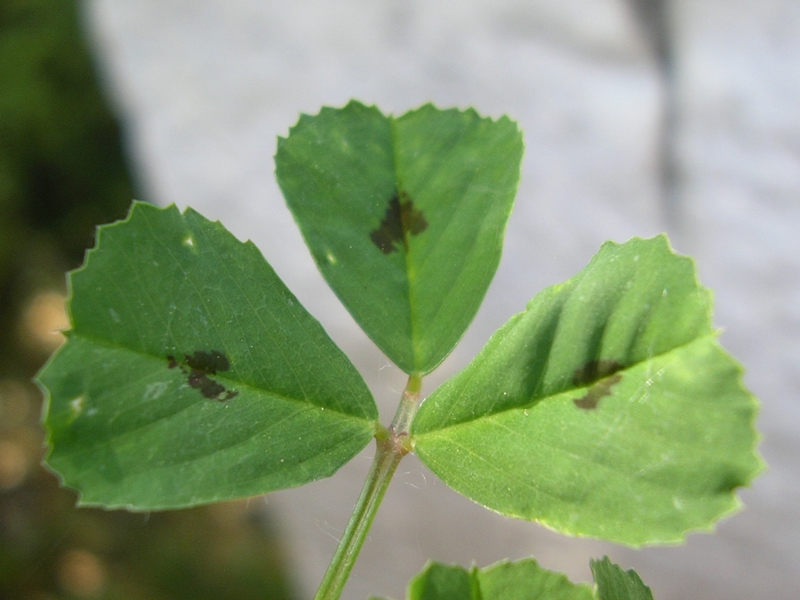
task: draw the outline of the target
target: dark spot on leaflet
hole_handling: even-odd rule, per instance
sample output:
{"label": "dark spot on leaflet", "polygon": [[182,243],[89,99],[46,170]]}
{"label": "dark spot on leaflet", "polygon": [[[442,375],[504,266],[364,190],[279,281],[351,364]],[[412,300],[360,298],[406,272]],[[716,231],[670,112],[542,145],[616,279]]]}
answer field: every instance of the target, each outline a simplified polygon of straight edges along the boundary
{"label": "dark spot on leaflet", "polygon": [[621,374],[616,374],[596,382],[587,392],[583,397],[575,399],[574,402],[577,407],[586,410],[591,410],[596,409],[600,400],[604,397],[610,395],[612,386],[619,382],[622,378]]}
{"label": "dark spot on leaflet", "polygon": [[413,201],[402,191],[394,194],[390,200],[384,217],[379,227],[370,233],[371,240],[384,254],[388,254],[399,249],[401,245],[407,251],[407,235],[417,235],[426,230],[428,224],[422,212],[414,207]]}
{"label": "dark spot on leaflet", "polygon": [[595,359],[578,368],[574,373],[572,379],[573,384],[577,386],[583,386],[591,384],[598,380],[613,374],[625,367],[614,359]]}
{"label": "dark spot on leaflet", "polygon": [[228,389],[208,376],[230,369],[230,363],[227,357],[221,352],[214,350],[209,351],[197,351],[190,355],[184,355],[184,364],[179,363],[173,355],[167,356],[168,368],[180,368],[181,372],[187,376],[187,382],[190,387],[199,391],[204,397],[222,402],[230,399],[238,395],[238,391]]}
{"label": "dark spot on leaflet", "polygon": [[193,369],[211,374],[215,374],[219,371],[226,371],[230,369],[230,363],[228,359],[223,353],[213,350],[208,351],[196,351],[194,354],[185,356],[186,363]]}
{"label": "dark spot on leaflet", "polygon": [[596,359],[577,369],[573,375],[572,381],[575,386],[584,386],[592,384],[583,397],[574,399],[574,403],[579,408],[585,410],[592,410],[596,409],[601,399],[611,394],[611,388],[622,379],[622,375],[616,373],[624,366],[617,361],[608,359]]}
{"label": "dark spot on leaflet", "polygon": [[190,387],[197,389],[202,393],[204,397],[221,401],[224,401],[236,396],[239,392],[228,390],[219,383],[209,378],[206,373],[193,369],[189,374],[187,379]]}

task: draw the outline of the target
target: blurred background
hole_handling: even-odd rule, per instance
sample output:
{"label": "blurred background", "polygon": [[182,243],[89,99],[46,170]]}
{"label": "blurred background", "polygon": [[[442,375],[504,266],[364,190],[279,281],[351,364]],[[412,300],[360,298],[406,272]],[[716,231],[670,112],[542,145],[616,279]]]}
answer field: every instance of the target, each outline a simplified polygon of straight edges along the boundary
{"label": "blurred background", "polygon": [[224,503],[212,507],[148,515],[75,508],[76,494],[58,487],[57,479],[39,465],[44,449],[40,420],[42,395],[30,379],[64,337],[57,331],[66,327],[64,271],[80,266],[85,250],[93,244],[95,225],[124,217],[137,191],[117,119],[101,86],[84,30],[83,5],[72,0],[0,0],[0,599],[39,600],[94,598],[150,600],[243,598],[280,600],[291,597],[283,571],[281,549],[269,518],[259,502]]}
{"label": "blurred background", "polygon": [[75,497],[41,469],[40,394],[27,380],[60,341],[53,331],[64,326],[63,271],[78,265],[96,224],[121,217],[133,198],[192,207],[258,245],[281,277],[358,365],[389,421],[405,381],[365,337],[320,278],[274,182],[275,136],[286,134],[301,112],[316,113],[322,105],[342,106],[352,96],[398,115],[429,100],[442,107],[474,105],[485,116],[508,114],[520,123],[526,142],[523,177],[500,268],[474,324],[454,353],[425,384],[426,392],[467,364],[494,331],[543,287],[567,279],[585,265],[603,241],[668,232],[675,248],[696,258],[702,281],[716,292],[716,323],[726,331],[720,340],[748,369],[744,382],[762,401],[760,449],[770,468],[740,494],[746,510],[720,523],[715,534],[694,534],[681,546],[636,551],[595,541],[572,539],[488,512],[449,490],[411,456],[401,465],[344,595],[351,600],[378,593],[402,598],[406,582],[429,558],[466,565],[534,555],[544,566],[589,581],[588,559],[606,554],[627,568],[635,567],[659,600],[800,598],[800,434],[800,4],[793,0],[423,0],[86,0],[80,3],[0,0],[0,490],[0,598],[233,598],[310,597],[328,564],[368,469],[372,445],[331,479],[244,502],[148,516],[70,508]]}

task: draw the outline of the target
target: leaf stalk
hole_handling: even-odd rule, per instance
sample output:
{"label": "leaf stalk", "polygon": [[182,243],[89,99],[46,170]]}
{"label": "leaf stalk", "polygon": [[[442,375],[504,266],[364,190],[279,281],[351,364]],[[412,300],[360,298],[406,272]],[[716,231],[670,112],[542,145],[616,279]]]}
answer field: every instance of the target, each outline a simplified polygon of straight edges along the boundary
{"label": "leaf stalk", "polygon": [[382,428],[376,433],[376,453],[365,484],[332,560],[313,600],[338,600],[340,597],[366,538],[385,493],[401,459],[412,450],[410,426],[419,404],[422,377],[418,374],[411,374],[392,423],[388,429]]}

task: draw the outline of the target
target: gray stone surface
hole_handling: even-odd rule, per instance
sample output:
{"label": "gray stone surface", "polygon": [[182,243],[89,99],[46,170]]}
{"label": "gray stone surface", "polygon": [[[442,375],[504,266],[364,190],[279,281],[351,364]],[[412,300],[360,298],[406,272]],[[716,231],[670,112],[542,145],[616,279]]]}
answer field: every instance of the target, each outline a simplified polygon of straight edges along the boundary
{"label": "gray stone surface", "polygon": [[[521,123],[526,143],[523,178],[500,269],[472,329],[425,389],[464,366],[494,330],[544,286],[568,278],[582,267],[605,239],[623,240],[668,229],[678,250],[696,255],[704,283],[716,289],[717,323],[727,329],[722,341],[749,369],[746,382],[762,399],[763,452],[771,468],[742,494],[748,510],[721,524],[716,535],[692,535],[685,546],[634,551],[598,542],[561,537],[536,525],[502,518],[451,492],[412,457],[400,466],[344,597],[355,599],[378,593],[402,597],[405,583],[429,559],[483,564],[534,554],[543,565],[589,580],[588,558],[606,554],[639,571],[660,600],[788,598],[800,596],[800,478],[798,425],[800,421],[800,234],[800,4],[793,0],[674,0],[664,3],[672,70],[667,78],[633,6],[622,0],[427,0],[294,0],[89,0],[85,19],[113,98],[125,120],[132,155],[148,197],[161,204],[191,205],[208,217],[222,220],[240,239],[253,239],[279,274],[356,363],[378,398],[384,420],[389,420],[405,380],[360,331],[319,277],[273,179],[275,136],[285,134],[301,112],[316,113],[322,105],[342,106],[352,96],[398,114],[430,100],[441,106],[473,106],[493,117],[506,112]],[[264,503],[281,524],[303,598],[311,596],[332,554],[368,468],[371,447],[331,479],[266,497]],[[663,193],[662,130],[665,114],[672,114],[674,188]]]}

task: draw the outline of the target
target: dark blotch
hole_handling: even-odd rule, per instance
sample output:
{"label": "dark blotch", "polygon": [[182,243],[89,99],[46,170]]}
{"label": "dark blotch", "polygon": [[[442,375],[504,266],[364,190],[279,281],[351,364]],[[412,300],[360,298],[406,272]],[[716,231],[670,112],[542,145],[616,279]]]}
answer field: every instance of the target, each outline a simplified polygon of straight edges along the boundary
{"label": "dark blotch", "polygon": [[623,378],[619,373],[599,381],[592,386],[583,397],[574,400],[575,405],[579,408],[586,410],[591,410],[596,409],[601,399],[606,396],[610,395],[612,386],[619,382]]}
{"label": "dark blotch", "polygon": [[611,394],[611,388],[623,378],[617,372],[625,367],[618,362],[610,359],[595,359],[578,368],[573,375],[572,381],[575,386],[582,386],[591,385],[584,396],[573,401],[578,408],[585,410],[592,410],[596,409],[601,399]]}
{"label": "dark blotch", "polygon": [[185,355],[186,362],[191,368],[211,374],[215,374],[222,371],[228,371],[230,368],[230,363],[227,357],[221,352],[214,350],[208,351],[197,351],[191,355]]}
{"label": "dark blotch", "polygon": [[390,200],[384,217],[379,227],[370,233],[370,237],[373,242],[384,254],[388,254],[399,249],[401,245],[407,252],[407,234],[417,235],[426,230],[428,224],[422,212],[414,207],[413,202],[404,191],[394,194]]}
{"label": "dark blotch", "polygon": [[595,359],[580,367],[574,373],[572,379],[573,384],[577,386],[583,386],[591,384],[598,380],[613,374],[625,367],[615,360],[609,359]]}
{"label": "dark blotch", "polygon": [[221,352],[214,350],[208,351],[197,351],[190,355],[184,355],[185,366],[180,364],[173,355],[167,356],[168,365],[170,369],[178,367],[186,375],[189,386],[200,391],[204,397],[222,402],[230,399],[238,395],[238,391],[226,389],[223,385],[208,376],[221,371],[226,371],[230,369],[230,363],[227,357]]}
{"label": "dark blotch", "polygon": [[188,376],[188,382],[191,387],[200,391],[206,398],[224,401],[237,395],[239,392],[228,390],[219,383],[209,378],[207,374],[193,369]]}

